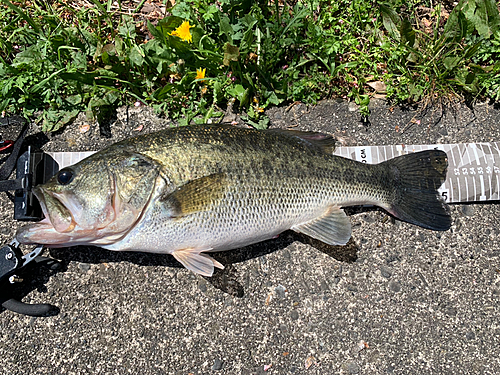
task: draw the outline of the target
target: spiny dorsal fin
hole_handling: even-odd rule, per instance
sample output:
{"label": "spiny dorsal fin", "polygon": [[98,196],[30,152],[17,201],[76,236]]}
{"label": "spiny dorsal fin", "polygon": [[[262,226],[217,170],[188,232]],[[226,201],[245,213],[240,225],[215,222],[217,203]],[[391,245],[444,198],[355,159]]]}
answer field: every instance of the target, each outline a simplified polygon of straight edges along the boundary
{"label": "spiny dorsal fin", "polygon": [[344,211],[337,206],[332,206],[321,216],[312,220],[292,227],[291,229],[295,231],[309,236],[331,245],[345,245],[351,237],[351,226],[349,218],[346,215]]}
{"label": "spiny dorsal fin", "polygon": [[172,211],[173,217],[179,217],[187,215],[191,213],[207,210],[213,203],[220,200],[224,197],[227,185],[226,175],[223,173],[218,173],[202,177],[188,182],[177,189],[165,197],[160,198],[161,201],[168,203]]}
{"label": "spiny dorsal fin", "polygon": [[288,136],[300,138],[300,139],[305,141],[311,145],[318,147],[323,150],[326,154],[333,154],[335,149],[335,145],[336,139],[332,136],[327,134],[316,132],[308,131],[304,131],[285,129],[270,129],[266,131],[277,133],[281,133]]}

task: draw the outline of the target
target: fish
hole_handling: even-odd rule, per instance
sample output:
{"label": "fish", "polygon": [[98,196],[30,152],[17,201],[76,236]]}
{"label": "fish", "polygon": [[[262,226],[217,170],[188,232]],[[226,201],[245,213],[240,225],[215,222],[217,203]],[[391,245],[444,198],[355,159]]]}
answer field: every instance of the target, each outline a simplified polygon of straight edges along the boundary
{"label": "fish", "polygon": [[182,127],[174,127],[120,141],[68,167],[63,168],[46,183],[33,187],[33,192],[40,203],[45,219],[19,228],[15,237],[21,244],[41,244],[53,248],[80,245],[92,245],[115,251],[133,251],[170,254],[186,268],[202,276],[212,276],[215,269],[225,267],[207,253],[234,249],[273,238],[290,229],[331,245],[345,245],[351,237],[351,223],[343,207],[374,204],[398,219],[431,230],[444,231],[450,228],[451,218],[448,207],[437,191],[444,181],[448,165],[446,153],[439,150],[428,150],[400,156],[378,164],[368,164],[333,155],[336,140],[328,134],[276,129],[260,130],[223,125],[194,125]]}

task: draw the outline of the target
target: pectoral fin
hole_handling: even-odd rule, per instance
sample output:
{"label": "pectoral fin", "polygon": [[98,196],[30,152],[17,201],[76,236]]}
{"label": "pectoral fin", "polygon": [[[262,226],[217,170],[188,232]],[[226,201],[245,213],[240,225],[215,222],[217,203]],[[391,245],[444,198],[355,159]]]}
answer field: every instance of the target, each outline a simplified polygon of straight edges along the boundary
{"label": "pectoral fin", "polygon": [[345,245],[351,237],[351,223],[344,211],[337,206],[332,206],[321,216],[312,220],[292,227],[291,229],[295,231],[309,236],[331,245]]}
{"label": "pectoral fin", "polygon": [[224,269],[223,265],[208,255],[201,252],[203,251],[207,251],[211,249],[203,249],[203,250],[188,248],[188,249],[175,250],[172,254],[176,260],[180,262],[184,267],[194,272],[203,276],[207,276],[211,277],[214,271],[214,267]]}
{"label": "pectoral fin", "polygon": [[211,204],[223,198],[226,190],[227,182],[226,175],[222,173],[217,173],[190,181],[180,187],[173,192],[159,199],[166,203],[171,208],[173,217],[179,217],[187,215],[191,213],[207,210]]}

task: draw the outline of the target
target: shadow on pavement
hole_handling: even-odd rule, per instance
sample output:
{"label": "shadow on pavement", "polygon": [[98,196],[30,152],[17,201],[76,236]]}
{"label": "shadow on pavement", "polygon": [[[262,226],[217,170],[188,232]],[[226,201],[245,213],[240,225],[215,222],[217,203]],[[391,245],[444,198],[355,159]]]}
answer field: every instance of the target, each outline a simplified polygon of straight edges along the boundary
{"label": "shadow on pavement", "polygon": [[[66,272],[71,261],[94,264],[117,262],[128,262],[142,266],[159,266],[177,268],[184,267],[168,254],[156,254],[137,252],[123,252],[111,251],[96,247],[81,246],[67,248],[53,249],[49,250],[51,258],[42,258],[19,275],[25,280],[18,284],[8,284],[10,291],[2,296],[2,302],[14,297],[14,305],[23,299],[35,289],[42,293],[47,292],[46,284],[52,276],[60,272]],[[218,289],[234,297],[243,297],[245,293],[244,288],[238,280],[240,279],[235,264],[266,255],[285,248],[296,241],[308,244],[338,261],[350,263],[356,261],[357,257],[358,246],[352,239],[344,246],[332,246],[304,235],[298,234],[292,231],[286,231],[277,238],[265,241],[238,249],[221,252],[216,252],[211,255],[226,267],[222,270],[217,269],[212,277],[204,277],[206,281]],[[52,306],[44,316],[58,315],[59,310],[56,306]],[[1,308],[0,313],[6,310]]]}

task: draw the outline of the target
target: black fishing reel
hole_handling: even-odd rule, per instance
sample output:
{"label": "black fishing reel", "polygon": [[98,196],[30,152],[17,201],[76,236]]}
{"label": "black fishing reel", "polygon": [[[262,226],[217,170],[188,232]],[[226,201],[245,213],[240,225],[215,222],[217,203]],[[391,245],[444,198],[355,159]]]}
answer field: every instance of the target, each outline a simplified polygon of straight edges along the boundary
{"label": "black fishing reel", "polygon": [[58,312],[58,308],[49,304],[31,304],[25,303],[13,297],[16,286],[26,283],[32,277],[33,265],[39,266],[43,266],[50,272],[56,271],[61,268],[61,264],[54,259],[40,256],[43,250],[43,246],[39,245],[32,251],[27,254],[23,255],[16,240],[13,240],[11,243],[0,248],[0,283],[2,291],[0,295],[0,305],[4,308],[22,314],[32,316],[46,316],[53,315]]}
{"label": "black fishing reel", "polygon": [[[6,124],[4,119],[0,119],[0,126],[10,125],[21,126],[22,128],[16,141],[0,141],[0,153],[10,152],[0,168],[0,190],[5,192],[14,191],[14,219],[22,221],[37,221],[43,219],[43,214],[39,204],[32,192],[32,187],[45,182],[58,171],[58,165],[50,156],[30,146],[22,147],[29,125],[23,118],[11,118]],[[0,247],[0,305],[5,309],[29,316],[42,316],[53,315],[58,309],[54,306],[47,304],[29,304],[19,301],[20,296],[26,295],[25,290],[37,283],[33,280],[42,268],[51,273],[61,268],[61,264],[54,259],[40,256],[44,247],[40,245],[29,253],[23,254],[16,239],[11,242]],[[16,179],[8,179],[15,167],[16,171]]]}

